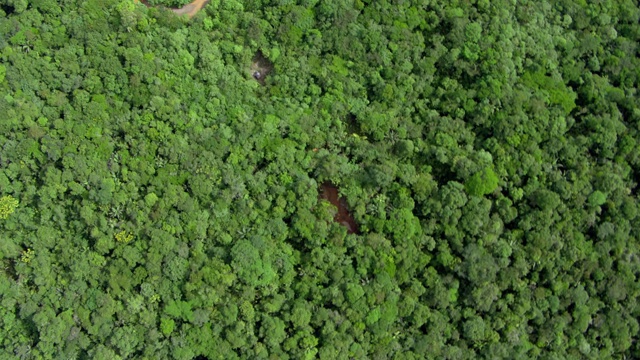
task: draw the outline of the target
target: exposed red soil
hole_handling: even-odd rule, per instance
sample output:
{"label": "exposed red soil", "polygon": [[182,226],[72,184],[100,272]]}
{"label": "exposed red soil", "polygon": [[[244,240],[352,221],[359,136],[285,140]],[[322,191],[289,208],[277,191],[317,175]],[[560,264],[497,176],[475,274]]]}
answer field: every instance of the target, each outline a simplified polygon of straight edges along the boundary
{"label": "exposed red soil", "polygon": [[335,206],[339,210],[335,216],[334,220],[339,223],[346,227],[349,234],[358,232],[358,227],[354,219],[347,208],[347,204],[344,198],[341,198],[339,195],[338,188],[330,183],[325,183],[321,185],[320,198],[328,201]]}
{"label": "exposed red soil", "polygon": [[[171,11],[178,15],[187,15],[190,19],[207,4],[210,0],[196,0],[186,5],[181,8],[170,8]],[[148,7],[152,6],[145,0],[139,0],[143,4]],[[133,0],[137,2],[138,0]]]}

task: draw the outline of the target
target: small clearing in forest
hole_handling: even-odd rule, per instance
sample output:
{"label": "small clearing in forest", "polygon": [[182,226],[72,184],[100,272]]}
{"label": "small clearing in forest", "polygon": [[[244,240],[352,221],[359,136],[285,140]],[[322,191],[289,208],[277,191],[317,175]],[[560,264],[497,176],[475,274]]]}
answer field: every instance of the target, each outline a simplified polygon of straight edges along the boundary
{"label": "small clearing in forest", "polygon": [[273,71],[273,64],[265,57],[261,51],[258,51],[254,57],[250,68],[250,72],[252,77],[258,81],[261,85],[265,85],[265,79],[268,74]]}
{"label": "small clearing in forest", "polygon": [[[171,11],[178,15],[187,15],[190,19],[207,4],[210,0],[194,0],[194,1],[180,8],[170,8]],[[151,7],[146,0],[133,0],[136,2],[140,2],[146,6]]]}
{"label": "small clearing in forest", "polygon": [[346,227],[348,234],[358,233],[358,226],[348,209],[347,204],[345,199],[339,196],[339,191],[337,187],[330,183],[325,183],[320,186],[319,199],[328,201],[337,208],[337,212],[334,218],[334,221]]}

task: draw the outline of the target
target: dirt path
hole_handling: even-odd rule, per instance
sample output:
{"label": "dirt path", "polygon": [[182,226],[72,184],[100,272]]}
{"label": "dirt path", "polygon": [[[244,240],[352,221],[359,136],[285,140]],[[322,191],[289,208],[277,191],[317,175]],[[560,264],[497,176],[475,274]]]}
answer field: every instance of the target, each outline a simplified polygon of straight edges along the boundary
{"label": "dirt path", "polygon": [[[210,0],[194,0],[194,1],[186,5],[181,8],[170,8],[171,11],[178,15],[187,15],[190,19],[207,4]],[[149,8],[151,6],[144,0],[133,0],[136,2],[140,2]]]}

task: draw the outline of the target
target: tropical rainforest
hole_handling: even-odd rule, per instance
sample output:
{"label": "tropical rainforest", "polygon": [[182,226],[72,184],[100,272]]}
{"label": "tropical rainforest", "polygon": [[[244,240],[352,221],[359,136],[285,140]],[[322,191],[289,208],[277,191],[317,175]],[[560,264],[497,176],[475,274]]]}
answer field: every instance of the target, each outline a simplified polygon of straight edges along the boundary
{"label": "tropical rainforest", "polygon": [[212,0],[191,18],[169,10],[186,4],[185,0],[0,0],[0,359],[640,359],[640,206],[640,8],[634,0]]}

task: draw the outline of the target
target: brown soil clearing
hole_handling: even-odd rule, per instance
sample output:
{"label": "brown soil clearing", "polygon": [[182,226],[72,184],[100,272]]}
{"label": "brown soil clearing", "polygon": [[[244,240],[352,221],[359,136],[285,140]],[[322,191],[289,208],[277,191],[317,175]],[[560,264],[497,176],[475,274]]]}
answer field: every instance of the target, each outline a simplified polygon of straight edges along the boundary
{"label": "brown soil clearing", "polygon": [[[194,1],[186,5],[181,8],[169,8],[172,12],[178,15],[187,15],[190,19],[197,14],[197,12],[201,10],[210,0],[194,0]],[[144,0],[133,0],[136,2],[140,2],[149,8],[151,6]]]}
{"label": "brown soil clearing", "polygon": [[335,206],[339,210],[335,216],[334,221],[346,227],[349,234],[358,232],[358,228],[357,224],[347,208],[347,204],[344,198],[340,197],[337,187],[329,183],[325,183],[321,185],[320,198],[328,201]]}

